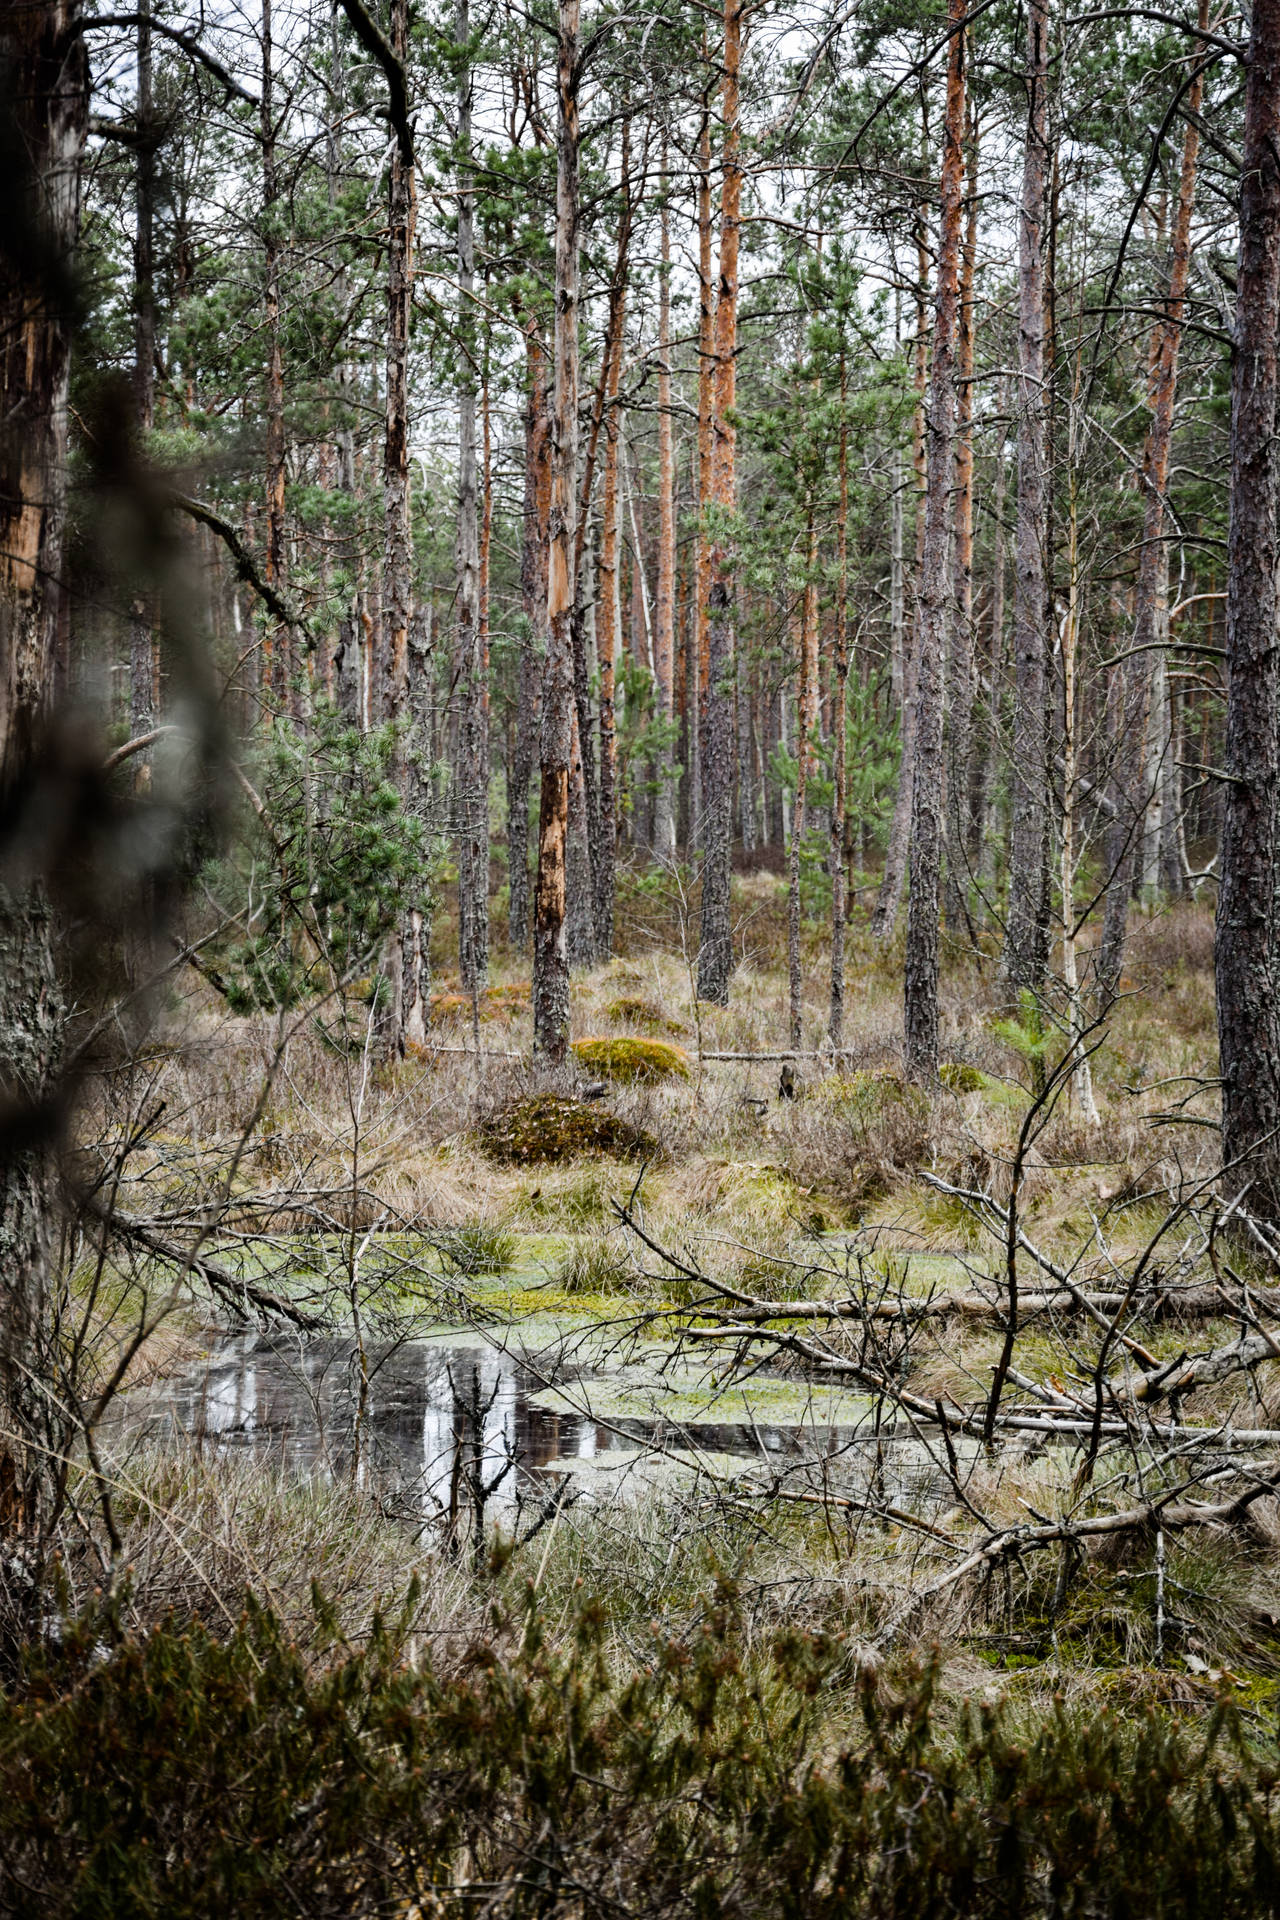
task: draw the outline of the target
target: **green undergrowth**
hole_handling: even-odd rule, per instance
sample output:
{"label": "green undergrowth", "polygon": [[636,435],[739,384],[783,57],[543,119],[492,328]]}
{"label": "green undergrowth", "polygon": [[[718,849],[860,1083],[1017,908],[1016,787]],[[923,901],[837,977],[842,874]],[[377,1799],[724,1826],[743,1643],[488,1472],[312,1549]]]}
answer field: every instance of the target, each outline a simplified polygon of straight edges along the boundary
{"label": "green undergrowth", "polygon": [[378,1618],[360,1645],[344,1642],[320,1597],[305,1645],[252,1600],[224,1634],[173,1617],[142,1636],[123,1636],[109,1610],[83,1619],[24,1655],[0,1699],[0,1871],[7,1910],[52,1916],[343,1915],[476,1912],[597,1920],[623,1912],[683,1920],[1015,1920],[1255,1920],[1280,1910],[1280,1806],[1274,1750],[1226,1696],[1195,1720],[1153,1707],[954,1705],[933,1668],[890,1675],[862,1667],[841,1635],[751,1631],[732,1586],[718,1585],[681,1632],[651,1626],[625,1655],[610,1637],[602,1609],[580,1595],[568,1624],[552,1637],[533,1603],[493,1609],[483,1640],[440,1656],[411,1652],[415,1602]]}

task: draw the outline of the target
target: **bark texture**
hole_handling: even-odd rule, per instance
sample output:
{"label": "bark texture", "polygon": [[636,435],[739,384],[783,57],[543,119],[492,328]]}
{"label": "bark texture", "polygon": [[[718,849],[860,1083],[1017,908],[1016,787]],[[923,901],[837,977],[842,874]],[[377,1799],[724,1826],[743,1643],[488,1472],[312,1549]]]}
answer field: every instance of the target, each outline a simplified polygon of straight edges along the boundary
{"label": "bark texture", "polygon": [[938,975],[939,893],[943,798],[943,675],[950,596],[948,573],[951,496],[955,477],[955,369],[958,328],[965,129],[964,0],[950,0],[948,15],[950,30],[940,198],[940,222],[933,349],[928,411],[925,525],[916,631],[916,706],[910,850],[910,885],[904,981],[905,1066],[909,1076],[918,1080],[936,1079],[938,1069]]}
{"label": "bark texture", "polygon": [[1018,476],[1013,633],[1014,697],[1009,895],[1003,959],[1006,980],[1014,991],[1036,991],[1042,980],[1047,809],[1046,722],[1046,596],[1045,555],[1047,530],[1044,247],[1048,186],[1048,0],[1028,0],[1025,71],[1027,117],[1018,227],[1019,255],[1019,335],[1017,401],[1017,466]]}
{"label": "bark texture", "polygon": [[520,641],[514,738],[508,761],[509,930],[512,946],[523,951],[530,941],[529,841],[529,790],[537,739],[538,677],[546,645],[547,597],[547,559],[551,473],[551,421],[546,352],[532,317],[525,320],[526,382],[524,502],[520,581],[523,622]]}
{"label": "bark texture", "polygon": [[0,433],[0,798],[7,831],[0,852],[0,1527],[6,1531],[33,1517],[43,1457],[22,1445],[44,1426],[36,1348],[47,1299],[54,1193],[49,1137],[55,1116],[63,1018],[45,891],[29,867],[37,856],[26,798],[38,768],[50,719],[60,609],[66,484],[68,374],[75,302],[74,258],[79,212],[80,170],[87,116],[86,71],[77,0],[50,0],[0,11],[0,81],[6,101],[9,205],[0,270],[0,360],[5,414]]}
{"label": "bark texture", "polygon": [[[1276,905],[1277,806],[1280,795],[1280,677],[1277,658],[1277,332],[1280,325],[1280,0],[1254,0],[1247,57],[1237,305],[1232,375],[1230,508],[1228,537],[1227,634],[1228,702],[1220,882],[1216,926],[1215,971],[1223,1108],[1223,1157],[1230,1164],[1248,1156],[1251,1209],[1280,1218],[1280,1036],[1276,984]],[[1236,1192],[1245,1176],[1233,1171],[1229,1183]]]}
{"label": "bark texture", "polygon": [[[464,59],[458,81],[458,216],[457,239],[459,314],[461,345],[459,389],[459,460],[456,549],[457,626],[454,676],[457,702],[455,808],[459,877],[459,965],[463,991],[479,993],[488,981],[488,723],[482,606],[477,449],[477,340],[475,294],[475,186],[471,169],[472,71]],[[465,48],[471,33],[469,0],[457,0],[453,35],[458,48]]]}
{"label": "bark texture", "polygon": [[723,119],[725,124],[719,272],[713,339],[714,381],[710,487],[715,526],[707,561],[708,623],[706,722],[702,746],[703,856],[697,989],[700,999],[727,1005],[732,962],[730,891],[733,778],[733,676],[735,629],[735,595],[731,524],[736,508],[736,430],[732,419],[736,387],[736,336],[742,172],[739,87],[743,12],[742,0],[725,0]]}
{"label": "bark texture", "polygon": [[[1148,746],[1153,690],[1164,675],[1154,672],[1166,598],[1168,565],[1164,542],[1164,513],[1174,421],[1178,357],[1191,261],[1191,232],[1199,142],[1197,120],[1202,100],[1202,74],[1198,70],[1189,89],[1178,199],[1173,223],[1169,284],[1164,316],[1157,324],[1152,343],[1150,391],[1151,416],[1145,440],[1142,475],[1144,517],[1131,654],[1124,664],[1120,734],[1113,747],[1115,770],[1112,793],[1116,811],[1107,835],[1108,882],[1096,980],[1100,1002],[1107,1006],[1116,996],[1122,971],[1129,905],[1153,776],[1158,783],[1171,772],[1158,751],[1153,768]],[[1156,707],[1160,735],[1167,724],[1167,701],[1162,716]],[[1200,27],[1207,27],[1207,4],[1201,0]]]}
{"label": "bark texture", "polygon": [[579,249],[579,0],[560,0],[558,19],[558,84],[554,400],[552,431],[548,580],[548,642],[542,690],[538,872],[535,901],[533,989],[534,1056],[549,1066],[560,1066],[567,1056],[569,1034],[569,971],[565,932],[565,878],[574,709],[572,624],[574,596],[575,478],[577,452]]}

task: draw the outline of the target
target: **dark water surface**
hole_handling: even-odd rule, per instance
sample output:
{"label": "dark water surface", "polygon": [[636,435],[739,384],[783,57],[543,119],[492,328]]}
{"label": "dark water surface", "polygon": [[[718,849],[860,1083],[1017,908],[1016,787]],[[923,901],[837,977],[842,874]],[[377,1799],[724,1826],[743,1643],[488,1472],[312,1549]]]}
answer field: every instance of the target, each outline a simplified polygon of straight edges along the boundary
{"label": "dark water surface", "polygon": [[[549,1382],[534,1359],[496,1348],[469,1332],[367,1347],[368,1388],[361,1413],[359,1355],[354,1339],[328,1336],[285,1337],[242,1333],[219,1336],[208,1356],[130,1402],[126,1421],[131,1431],[162,1440],[181,1433],[218,1452],[247,1449],[292,1472],[380,1481],[426,1518],[474,1505],[477,1488],[494,1518],[533,1498],[545,1498],[568,1470],[588,1482],[613,1483],[623,1469],[645,1448],[692,1464],[694,1453],[780,1468],[867,1454],[855,1425],[822,1424],[820,1415],[779,1424],[740,1395],[717,1406],[706,1392],[692,1398],[666,1392],[658,1372],[621,1394],[609,1370],[561,1385],[554,1399],[577,1403],[581,1410],[537,1404]],[[895,1478],[902,1493],[907,1460],[900,1458]],[[765,1381],[757,1389],[765,1402],[772,1383]]]}

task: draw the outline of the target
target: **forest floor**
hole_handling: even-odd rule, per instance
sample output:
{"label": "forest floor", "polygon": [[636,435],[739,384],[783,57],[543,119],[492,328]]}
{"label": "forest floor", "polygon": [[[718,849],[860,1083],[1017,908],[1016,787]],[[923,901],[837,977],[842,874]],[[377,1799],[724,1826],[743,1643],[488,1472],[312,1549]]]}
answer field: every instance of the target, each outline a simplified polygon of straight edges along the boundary
{"label": "forest floor", "polygon": [[[499,1584],[537,1576],[551,1606],[587,1579],[619,1618],[685,1608],[715,1567],[748,1584],[765,1613],[846,1634],[870,1659],[940,1647],[955,1696],[996,1684],[1036,1698],[1108,1690],[1191,1705],[1212,1700],[1225,1679],[1255,1706],[1277,1698],[1276,1500],[1252,1503],[1247,1526],[1140,1527],[1039,1551],[1004,1550],[954,1585],[945,1577],[968,1546],[1024,1524],[1109,1512],[1168,1485],[1168,1450],[1131,1432],[1107,1439],[1082,1494],[1083,1436],[1004,1432],[995,1446],[923,1430],[900,1403],[826,1362],[860,1358],[929,1406],[982,1408],[1005,1341],[1006,1246],[1001,1220],[945,1187],[1008,1201],[1016,1161],[1023,1291],[1007,1404],[1028,1414],[1082,1405],[1101,1352],[1158,1365],[1230,1343],[1242,1330],[1229,1300],[1203,1305],[1217,1271],[1194,1201],[1214,1167],[1212,926],[1207,910],[1182,906],[1137,920],[1123,998],[1090,1058],[1101,1123],[1087,1124],[1069,1085],[1026,1123],[1046,1050],[1001,998],[994,956],[950,951],[942,988],[945,1084],[929,1099],[898,1078],[899,957],[851,929],[845,1050],[824,1054],[826,955],[820,928],[806,930],[805,1052],[793,1098],[780,1097],[778,1059],[786,1040],[783,883],[761,874],[737,886],[743,954],[726,1010],[696,1004],[678,934],[641,895],[619,959],[574,979],[574,1040],[612,1040],[616,1079],[577,1060],[556,1090],[579,1114],[634,1130],[631,1156],[576,1150],[541,1113],[542,1144],[511,1146],[502,1120],[535,1096],[526,974],[500,953],[478,1015],[448,977],[439,980],[432,1049],[387,1069],[335,1044],[328,1012],[235,1021],[196,1001],[172,1008],[167,1044],[130,1072],[129,1115],[166,1108],[127,1163],[120,1202],[131,1214],[196,1216],[236,1162],[207,1255],[322,1319],[324,1335],[289,1332],[298,1383],[246,1432],[209,1417],[207,1354],[227,1365],[226,1333],[184,1305],[134,1361],[131,1406],[156,1410],[176,1379],[187,1383],[178,1423],[202,1429],[190,1459],[147,1440],[146,1472],[166,1485],[133,1501],[135,1567],[167,1559],[153,1530],[181,1493],[221,1543],[217,1587],[254,1571],[279,1602],[321,1563],[358,1615],[424,1553],[448,1570],[449,1607],[473,1605],[486,1554]],[[442,1448],[452,1469],[411,1498],[403,1476],[363,1513],[356,1491],[375,1483],[387,1380],[422,1414],[391,1355],[431,1341],[503,1358],[473,1374],[471,1412],[451,1366]],[[1196,1312],[1130,1302],[1114,1330],[1035,1295],[1050,1262],[1081,1287],[1117,1292],[1153,1240],[1143,1285],[1173,1265]],[[1263,1364],[1202,1385],[1173,1406],[1172,1418],[1239,1429],[1280,1426],[1280,1400]],[[542,1477],[488,1494],[502,1451],[530,1440]],[[349,1379],[352,1339],[374,1359],[365,1399],[331,1383],[337,1353]],[[649,1083],[625,1083],[637,1039],[675,1048]],[[310,1480],[288,1485],[289,1428],[302,1422]],[[359,1549],[314,1540],[326,1502]],[[478,1402],[505,1392],[521,1400],[514,1426]],[[368,1418],[368,1444],[320,1431]],[[128,1289],[111,1300],[124,1339]]]}
{"label": "forest floor", "polygon": [[[90,1621],[66,1677],[0,1704],[0,1784],[58,1807],[48,1862],[22,1870],[61,1888],[68,1832],[97,1874],[109,1835],[118,1874],[151,1873],[177,1801],[228,1814],[183,1813],[186,1852],[155,1868],[158,1910],[200,1912],[210,1874],[238,1889],[273,1819],[283,1822],[263,1900],[304,1835],[325,1886],[367,1873],[370,1822],[383,1831],[387,1887],[506,1888],[516,1910],[560,1805],[556,1859],[574,1861],[565,1911],[611,1911],[618,1886],[643,1912],[792,1912],[805,1873],[838,1913],[918,1913],[920,1873],[938,1871],[943,1912],[1011,1912],[1002,1831],[1023,1833],[1034,1890],[1016,1910],[1049,1912],[1088,1806],[1080,1899],[1099,1875],[1143,1890],[1136,1912],[1255,1912],[1263,1868],[1280,1888],[1280,1838],[1269,1799],[1280,1697],[1280,1410],[1275,1262],[1218,1193],[1211,915],[1188,905],[1136,917],[1122,999],[1088,1040],[1098,1122],[1086,1116],[1054,1034],[1002,999],[995,942],[948,943],[942,976],[943,1083],[927,1096],[899,1076],[900,954],[851,927],[844,1049],[824,1049],[828,952],[818,924],[806,927],[804,1041],[787,1094],[779,1084],[788,1025],[784,883],[762,874],[735,883],[741,959],[725,1010],[695,1003],[679,895],[633,885],[615,961],[573,979],[573,1063],[551,1080],[533,1073],[527,972],[496,943],[490,989],[475,1007],[440,968],[429,1048],[379,1065],[359,994],[234,1018],[196,983],[173,995],[148,1039],[103,1062],[82,1109],[82,1167],[111,1170],[117,1251],[78,1258],[59,1326],[76,1405],[107,1407],[71,1480],[59,1604]],[[123,1636],[151,1677],[82,1687],[77,1654]],[[284,1770],[274,1814],[240,1766],[247,1727]],[[641,1899],[676,1832],[722,1907],[691,1878]],[[137,1741],[169,1769],[138,1826]],[[297,1745],[303,1696],[319,1737],[301,1813]],[[863,1858],[881,1892],[842,1892],[848,1858]],[[1116,1822],[1138,1782],[1152,1804],[1131,1829]],[[962,1854],[986,1891],[953,1905]],[[435,1770],[386,1758],[436,1741]],[[371,1742],[360,1800],[344,1757]],[[1253,1865],[1233,1840],[1239,1818],[1255,1823]],[[1213,1907],[1187,1903],[1214,1862]],[[184,1908],[174,1859],[195,1876]],[[431,1712],[405,1719],[404,1687]]]}

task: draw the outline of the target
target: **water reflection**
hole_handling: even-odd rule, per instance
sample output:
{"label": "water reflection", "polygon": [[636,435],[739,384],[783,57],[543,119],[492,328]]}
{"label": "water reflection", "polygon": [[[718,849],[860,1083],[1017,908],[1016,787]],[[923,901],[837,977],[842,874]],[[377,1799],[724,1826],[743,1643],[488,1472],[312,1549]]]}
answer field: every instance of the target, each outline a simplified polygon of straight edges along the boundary
{"label": "water reflection", "polygon": [[[362,1418],[359,1352],[350,1338],[286,1339],[240,1333],[221,1340],[209,1356],[129,1408],[129,1425],[157,1438],[182,1433],[215,1450],[251,1449],[290,1471],[354,1479],[392,1495],[400,1508],[432,1521],[447,1520],[458,1536],[483,1536],[484,1517],[509,1523],[520,1508],[543,1503],[564,1485],[565,1470],[629,1454],[656,1443],[673,1452],[693,1447],[706,1454],[749,1456],[777,1466],[790,1461],[849,1467],[850,1426],[765,1424],[744,1408],[744,1420],[716,1418],[713,1410],[682,1421],[625,1413],[606,1420],[590,1417],[591,1383],[579,1382],[566,1397],[582,1399],[583,1412],[539,1406],[533,1397],[548,1385],[536,1365],[465,1335],[368,1348],[368,1388]],[[895,1480],[901,1493],[934,1478],[931,1462],[909,1463],[898,1441]],[[883,1457],[874,1468],[863,1446],[854,1447],[865,1471],[883,1472]]]}

